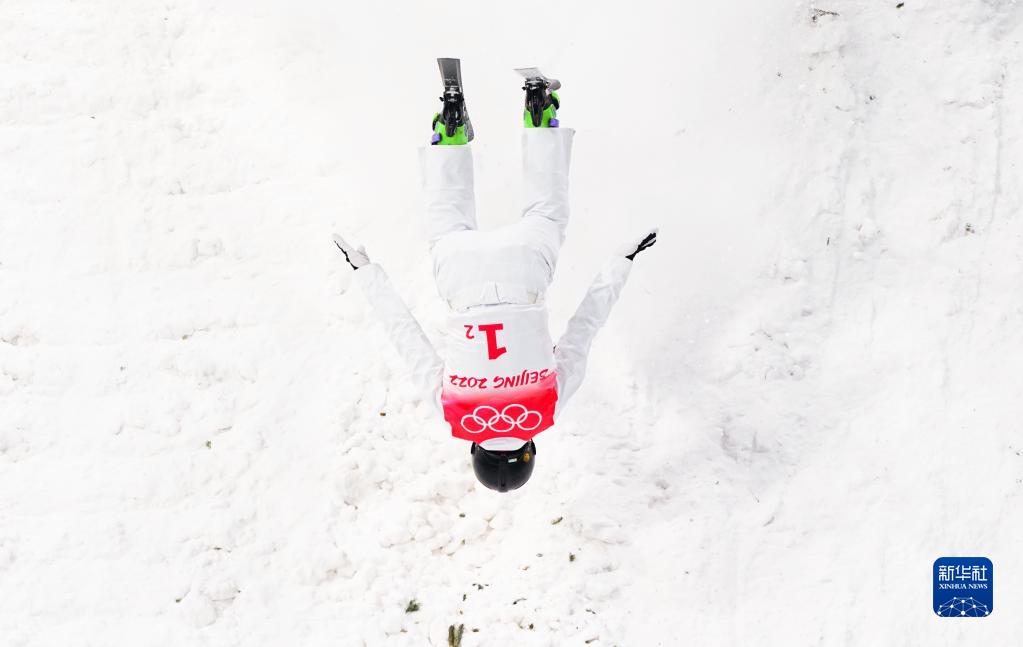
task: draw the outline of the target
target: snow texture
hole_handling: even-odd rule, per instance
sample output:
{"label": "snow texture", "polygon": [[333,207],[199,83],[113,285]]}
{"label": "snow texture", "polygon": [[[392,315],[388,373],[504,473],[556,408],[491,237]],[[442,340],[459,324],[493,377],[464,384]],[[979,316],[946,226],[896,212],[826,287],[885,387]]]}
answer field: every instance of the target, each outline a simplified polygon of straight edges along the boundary
{"label": "snow texture", "polygon": [[[6,646],[447,646],[449,625],[465,624],[462,646],[803,645],[1012,645],[1023,637],[1023,435],[1023,204],[1023,80],[1020,75],[1023,7],[1014,0],[655,3],[520,2],[446,9],[436,3],[7,1],[0,5],[0,644]],[[573,219],[550,298],[555,337],[605,257],[636,230],[659,224],[661,243],[640,257],[620,302],[595,344],[586,381],[555,427],[539,436],[536,475],[522,491],[500,496],[475,485],[467,451],[405,383],[402,359],[390,348],[329,237],[333,229],[357,239],[385,268],[431,336],[442,322],[419,216],[417,145],[426,142],[438,93],[436,56],[460,56],[474,126],[480,220],[493,226],[516,218],[521,95],[514,67],[534,64],[564,81],[562,122],[574,128]],[[944,619],[931,610],[931,563],[944,555],[983,555],[993,560],[999,581],[990,618]]]}

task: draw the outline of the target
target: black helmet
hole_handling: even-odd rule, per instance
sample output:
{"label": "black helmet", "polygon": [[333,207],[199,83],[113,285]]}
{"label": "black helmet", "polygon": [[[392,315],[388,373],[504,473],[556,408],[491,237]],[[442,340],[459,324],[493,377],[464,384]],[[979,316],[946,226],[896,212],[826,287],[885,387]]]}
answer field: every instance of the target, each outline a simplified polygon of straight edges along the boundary
{"label": "black helmet", "polygon": [[473,443],[471,449],[474,473],[479,481],[488,488],[501,492],[505,492],[519,488],[529,480],[534,468],[536,448],[534,442],[530,440],[517,450],[507,451],[491,451]]}

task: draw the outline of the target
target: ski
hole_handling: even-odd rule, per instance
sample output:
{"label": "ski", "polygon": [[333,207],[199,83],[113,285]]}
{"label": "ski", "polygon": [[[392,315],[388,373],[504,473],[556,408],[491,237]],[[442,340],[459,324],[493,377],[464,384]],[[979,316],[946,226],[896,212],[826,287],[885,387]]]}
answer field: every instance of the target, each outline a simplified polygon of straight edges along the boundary
{"label": "ski", "polygon": [[536,67],[526,67],[524,68],[515,68],[515,70],[528,81],[531,80],[539,80],[543,82],[549,90],[555,91],[561,88],[560,80],[547,77]]}
{"label": "ski", "polygon": [[437,60],[444,89],[443,94],[440,98],[443,104],[439,119],[444,123],[446,136],[451,137],[455,134],[457,127],[464,124],[467,138],[470,141],[475,137],[465,104],[460,65],[460,59],[454,58],[438,58]]}
{"label": "ski", "polygon": [[534,127],[539,127],[542,122],[544,110],[552,104],[556,110],[560,106],[556,96],[552,96],[551,92],[559,89],[561,85],[559,80],[547,77],[536,67],[514,68],[525,80],[523,88],[526,92],[525,106]]}

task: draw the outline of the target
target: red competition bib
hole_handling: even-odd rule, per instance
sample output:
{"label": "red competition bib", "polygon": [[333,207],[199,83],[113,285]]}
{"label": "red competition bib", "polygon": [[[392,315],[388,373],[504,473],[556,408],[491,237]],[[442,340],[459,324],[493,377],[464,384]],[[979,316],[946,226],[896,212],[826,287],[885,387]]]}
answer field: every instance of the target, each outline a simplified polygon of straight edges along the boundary
{"label": "red competition bib", "polygon": [[451,315],[448,330],[458,331],[451,335],[441,399],[445,420],[450,424],[453,436],[478,443],[492,438],[511,437],[526,441],[552,425],[558,396],[553,351],[548,330],[546,309],[541,305],[504,306]]}

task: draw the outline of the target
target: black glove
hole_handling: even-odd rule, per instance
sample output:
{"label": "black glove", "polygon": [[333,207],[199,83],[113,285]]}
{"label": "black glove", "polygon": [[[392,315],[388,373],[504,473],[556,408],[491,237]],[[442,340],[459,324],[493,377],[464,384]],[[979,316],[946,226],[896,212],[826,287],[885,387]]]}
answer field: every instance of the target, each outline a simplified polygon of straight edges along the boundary
{"label": "black glove", "polygon": [[632,251],[624,256],[631,261],[633,261],[635,256],[640,252],[654,245],[657,240],[657,230],[655,229],[648,234],[638,243],[633,251]]}

